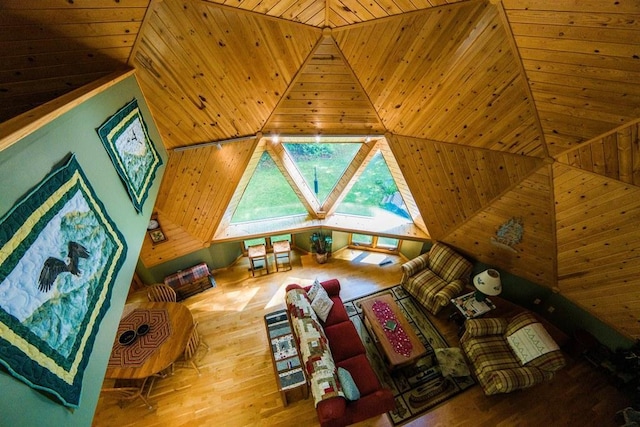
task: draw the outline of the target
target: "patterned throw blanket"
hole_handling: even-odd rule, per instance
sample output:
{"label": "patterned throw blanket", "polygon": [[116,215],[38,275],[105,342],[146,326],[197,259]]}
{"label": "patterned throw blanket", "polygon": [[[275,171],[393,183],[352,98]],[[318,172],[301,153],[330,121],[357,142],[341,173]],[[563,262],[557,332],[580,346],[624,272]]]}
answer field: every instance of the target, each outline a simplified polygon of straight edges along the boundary
{"label": "patterned throw blanket", "polygon": [[287,307],[306,371],[310,379],[312,396],[313,395],[316,407],[320,401],[337,396],[344,397],[337,375],[337,372],[327,339],[316,315],[312,308],[304,290],[300,289],[293,289],[286,293]]}

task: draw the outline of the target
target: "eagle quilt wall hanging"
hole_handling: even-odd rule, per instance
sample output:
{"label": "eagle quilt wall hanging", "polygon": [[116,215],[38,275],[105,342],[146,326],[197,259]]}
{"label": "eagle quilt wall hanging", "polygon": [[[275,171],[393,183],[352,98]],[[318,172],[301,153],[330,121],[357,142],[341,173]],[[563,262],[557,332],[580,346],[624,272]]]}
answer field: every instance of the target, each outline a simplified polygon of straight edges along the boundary
{"label": "eagle quilt wall hanging", "polygon": [[95,194],[73,154],[67,164],[50,173],[0,220],[0,361],[12,375],[34,388],[50,393],[67,407],[78,407],[83,377],[99,326],[109,306],[114,280],[126,257],[126,243]]}
{"label": "eagle quilt wall hanging", "polygon": [[162,163],[160,156],[154,145],[149,137],[147,128],[135,98],[126,105],[97,129],[100,138],[128,192],[136,211],[140,213],[154,179],[157,170]]}

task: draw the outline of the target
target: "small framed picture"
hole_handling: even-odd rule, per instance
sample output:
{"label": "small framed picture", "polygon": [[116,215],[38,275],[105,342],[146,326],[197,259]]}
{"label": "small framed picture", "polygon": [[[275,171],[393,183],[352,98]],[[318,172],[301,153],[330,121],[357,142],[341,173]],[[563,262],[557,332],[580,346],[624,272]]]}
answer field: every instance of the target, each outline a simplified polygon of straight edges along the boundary
{"label": "small framed picture", "polygon": [[152,230],[148,232],[153,244],[159,244],[157,243],[165,242],[167,239],[162,230],[158,228],[159,229]]}
{"label": "small framed picture", "polygon": [[157,219],[157,215],[154,213],[152,216],[147,228],[147,231],[150,237],[153,244],[161,243],[167,241],[167,238],[161,228],[159,223]]}

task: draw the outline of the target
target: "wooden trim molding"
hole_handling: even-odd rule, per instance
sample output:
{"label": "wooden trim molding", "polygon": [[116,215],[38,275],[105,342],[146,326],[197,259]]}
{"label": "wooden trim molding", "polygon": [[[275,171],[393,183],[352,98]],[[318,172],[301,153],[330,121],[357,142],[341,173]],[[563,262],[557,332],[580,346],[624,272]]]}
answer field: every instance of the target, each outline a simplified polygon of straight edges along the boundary
{"label": "wooden trim molding", "polygon": [[115,72],[33,109],[28,111],[0,124],[0,151],[2,151],[79,105],[134,74],[135,69],[128,69]]}

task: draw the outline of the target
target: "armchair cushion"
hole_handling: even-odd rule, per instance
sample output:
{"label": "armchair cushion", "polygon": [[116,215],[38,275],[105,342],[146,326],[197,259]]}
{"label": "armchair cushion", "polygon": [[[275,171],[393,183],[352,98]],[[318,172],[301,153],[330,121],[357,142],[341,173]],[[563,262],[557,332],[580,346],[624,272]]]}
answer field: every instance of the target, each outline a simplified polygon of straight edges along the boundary
{"label": "armchair cushion", "polygon": [[501,335],[505,333],[507,329],[508,323],[507,319],[503,318],[480,318],[476,319],[469,319],[465,321],[465,334],[469,336],[476,336],[474,337],[489,335]]}
{"label": "armchair cushion", "polygon": [[451,248],[441,243],[435,242],[430,251],[429,262],[429,268],[446,282],[450,282],[461,277],[467,276],[471,273],[472,264]]}
{"label": "armchair cushion", "polygon": [[502,393],[506,393],[521,389],[527,388],[542,382],[547,378],[542,370],[536,368],[520,367],[504,370],[498,370],[491,373],[489,381],[498,392]]}

